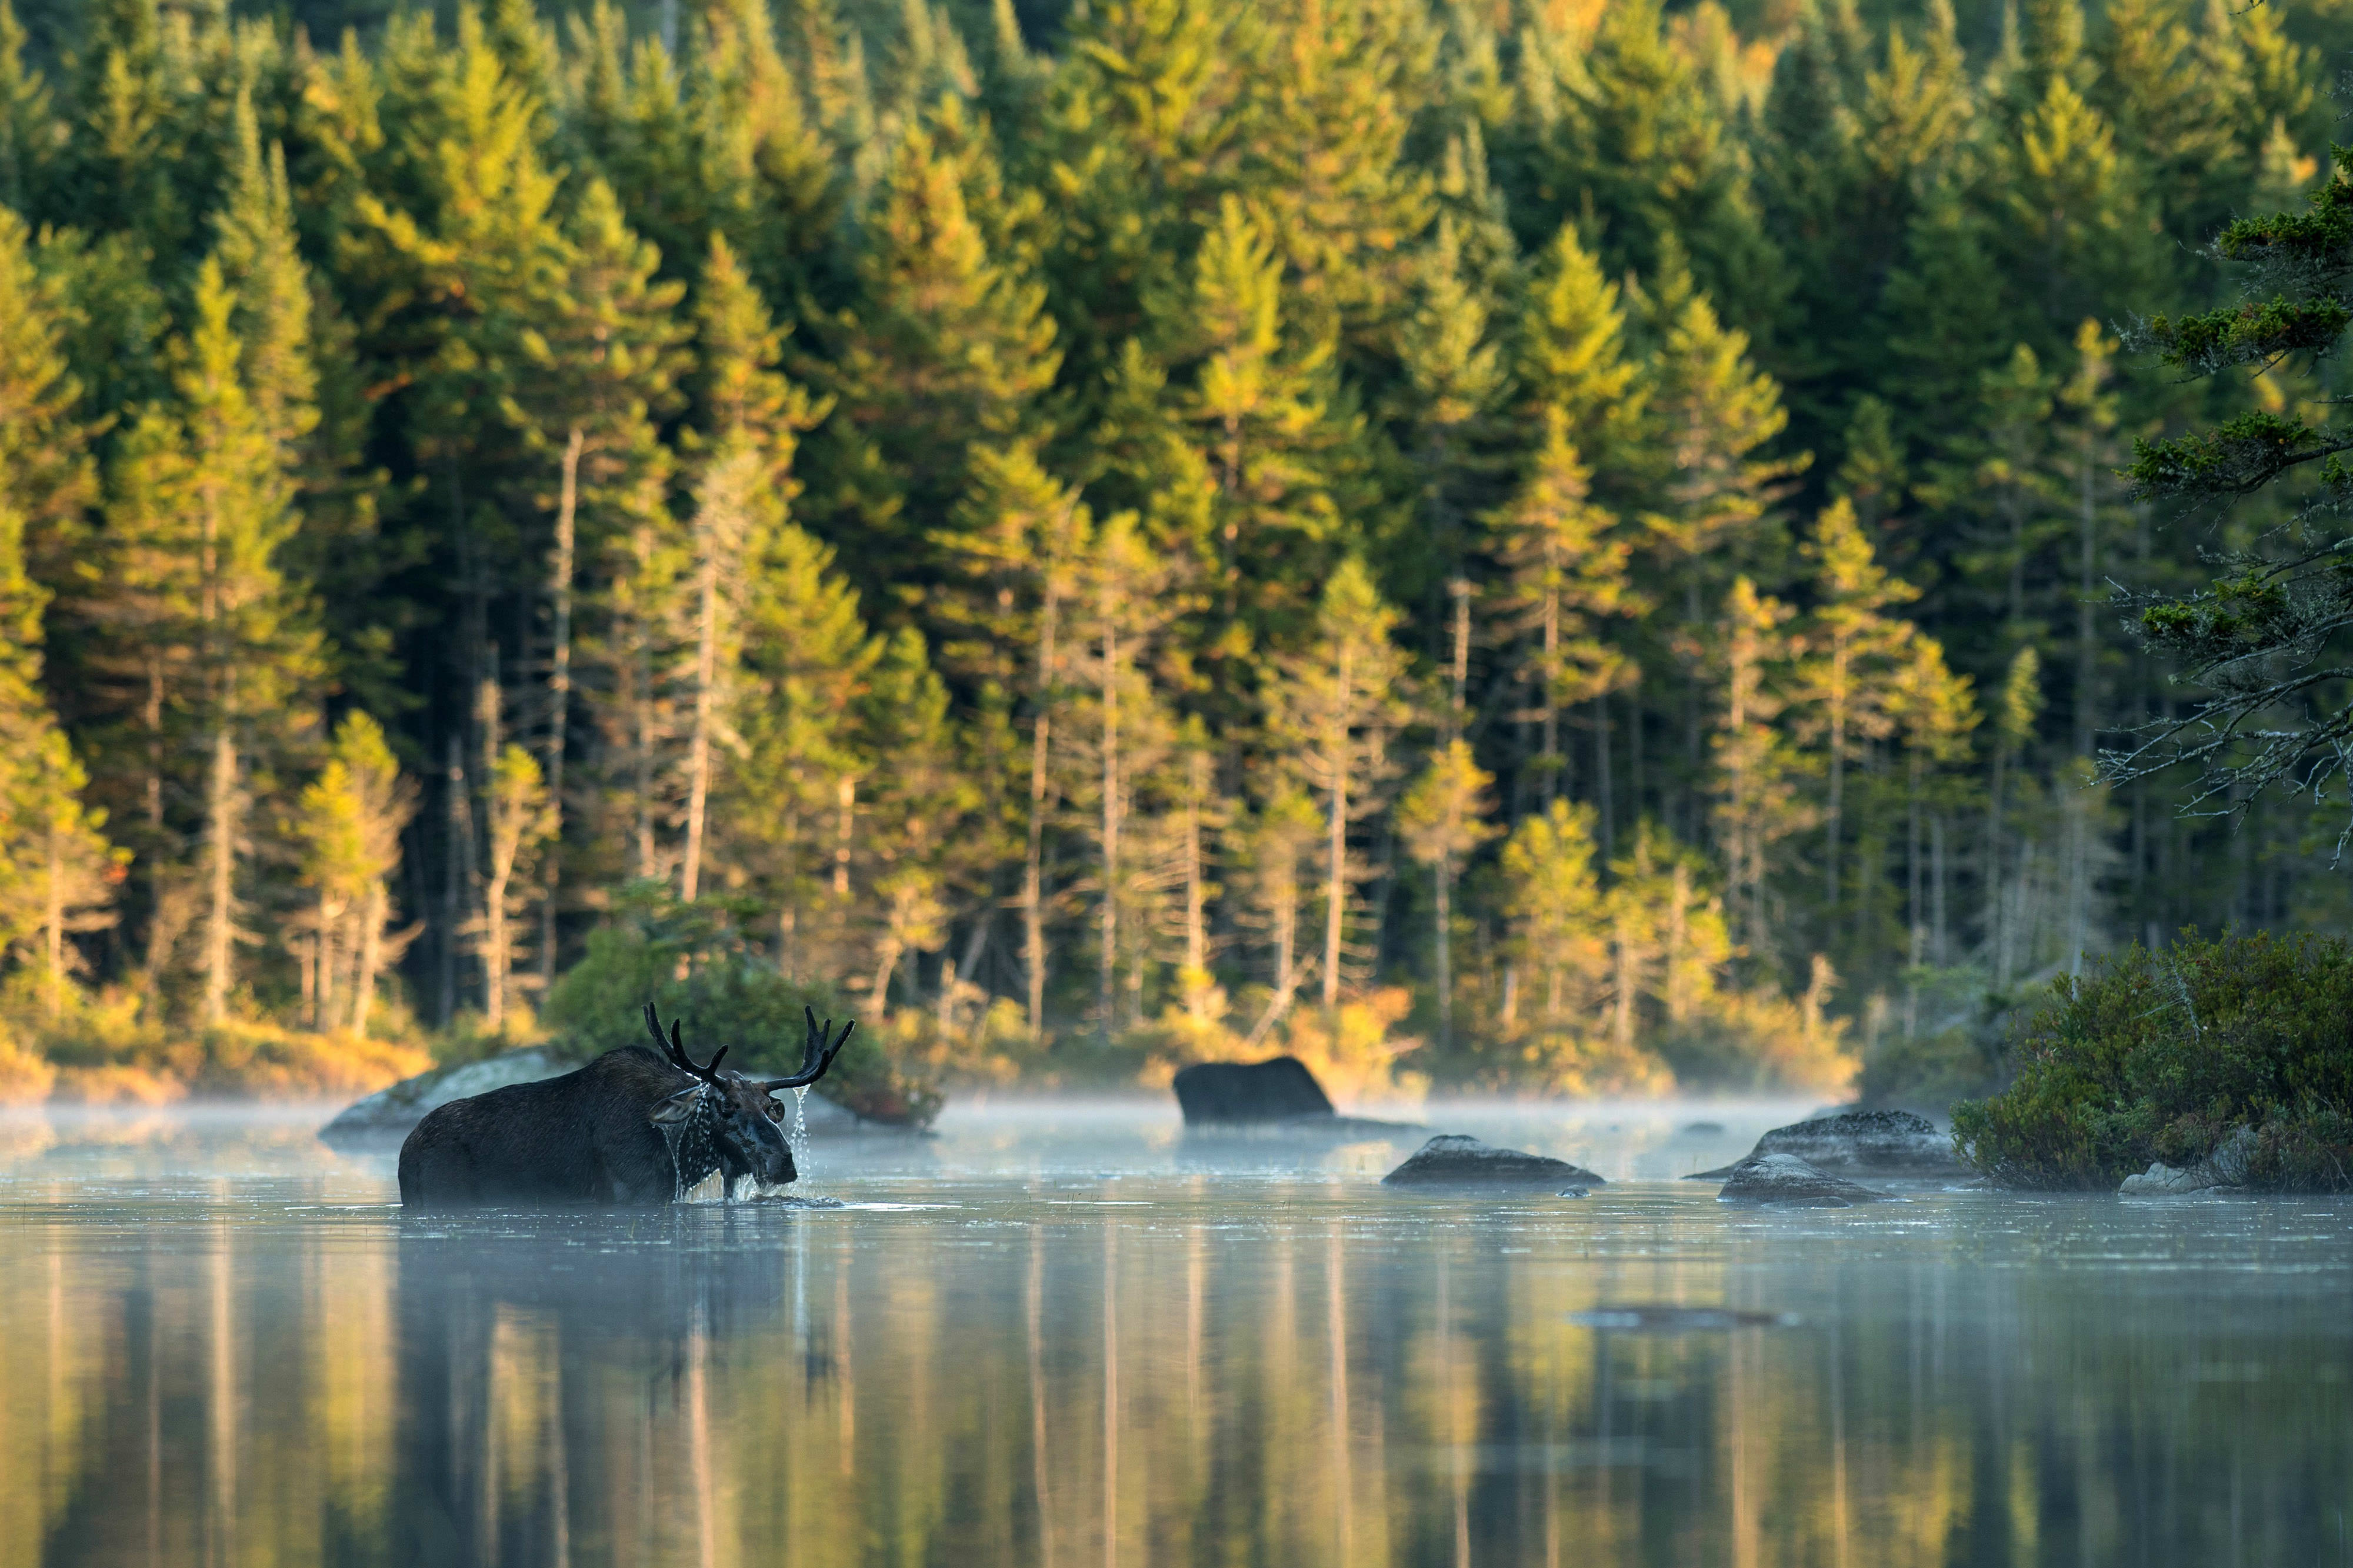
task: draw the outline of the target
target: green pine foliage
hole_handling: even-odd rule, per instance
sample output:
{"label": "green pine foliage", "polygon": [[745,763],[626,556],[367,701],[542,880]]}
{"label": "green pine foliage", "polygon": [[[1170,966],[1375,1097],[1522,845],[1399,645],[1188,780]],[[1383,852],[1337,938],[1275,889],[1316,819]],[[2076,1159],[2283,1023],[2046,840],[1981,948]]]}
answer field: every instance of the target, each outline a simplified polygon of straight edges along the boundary
{"label": "green pine foliage", "polygon": [[[1791,8],[1111,0],[1071,9],[823,0],[424,7],[305,0],[283,7],[0,5],[0,997],[56,1060],[10,1079],[84,1094],[136,1071],[227,1082],[157,1041],[304,1037],[388,1071],[399,1039],[631,1038],[636,986],[763,1030],[813,996],[860,1013],[885,1099],[926,1076],[1129,1082],[1189,1058],[1293,1049],[1346,1093],[1453,1082],[1602,1092],[1717,1082],[1904,1092],[1905,1063],[1979,1063],[1984,1024],[2033,987],[2192,921],[2259,929],[2353,920],[2326,851],[2343,826],[2346,445],[2325,363],[2353,316],[2353,153],[2330,153],[2319,77],[2340,21],[2169,0]],[[2233,501],[2200,530],[2171,509]]]}

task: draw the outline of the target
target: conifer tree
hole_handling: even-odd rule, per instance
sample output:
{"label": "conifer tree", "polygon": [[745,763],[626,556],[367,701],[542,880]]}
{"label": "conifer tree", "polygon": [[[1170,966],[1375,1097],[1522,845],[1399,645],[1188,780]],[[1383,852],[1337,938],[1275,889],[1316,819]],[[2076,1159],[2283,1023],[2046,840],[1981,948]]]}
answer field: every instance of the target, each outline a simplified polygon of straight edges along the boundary
{"label": "conifer tree", "polygon": [[1400,616],[1384,603],[1362,563],[1354,556],[1345,559],[1325,586],[1318,609],[1314,640],[1304,652],[1277,658],[1275,681],[1267,695],[1270,734],[1283,742],[1304,781],[1321,797],[1324,847],[1323,872],[1324,928],[1321,973],[1322,1002],[1327,1012],[1338,1004],[1349,895],[1363,875],[1347,850],[1350,824],[1377,811],[1395,766],[1387,754],[1387,741],[1405,722],[1406,661],[1390,641]]}
{"label": "conifer tree", "polygon": [[1557,407],[1567,420],[1569,440],[1603,476],[1606,494],[1621,495],[1630,479],[1650,389],[1625,349],[1626,322],[1618,286],[1609,281],[1572,226],[1563,225],[1546,247],[1522,309],[1516,371],[1525,406],[1534,412]]}
{"label": "conifer tree", "polygon": [[191,332],[177,346],[176,403],[145,414],[121,445],[110,509],[107,593],[87,611],[118,643],[111,660],[144,738],[144,792],[151,831],[163,831],[164,783],[192,753],[201,773],[187,791],[203,802],[192,828],[200,854],[202,1017],[210,1024],[225,1018],[236,974],[238,864],[248,847],[247,774],[302,742],[308,725],[301,704],[322,675],[320,650],[295,585],[284,580],[276,560],[293,526],[287,478],[241,375],[241,346],[231,322],[236,300],[217,258],[199,269]]}
{"label": "conifer tree", "polygon": [[1519,679],[1528,690],[1540,719],[1537,799],[1547,803],[1561,791],[1560,710],[1620,689],[1635,672],[1623,652],[1604,636],[1604,618],[1640,613],[1643,602],[1628,589],[1629,543],[1612,537],[1618,521],[1588,500],[1588,473],[1569,439],[1567,413],[1556,405],[1546,409],[1544,442],[1519,497],[1488,521],[1493,552],[1507,574],[1499,587],[1507,628],[1524,643]]}
{"label": "conifer tree", "polygon": [[58,291],[37,274],[25,224],[16,214],[0,206],[0,500],[17,516],[26,563],[37,581],[71,590],[70,561],[84,535],[84,510],[96,498],[86,426],[75,411],[80,387],[69,367],[60,328]]}
{"label": "conifer tree", "polygon": [[50,596],[26,572],[23,518],[7,499],[9,470],[0,463],[0,949],[38,969],[46,1011],[53,1020],[63,1013],[70,975],[80,967],[80,955],[68,938],[111,925],[121,863],[104,835],[106,815],[84,803],[88,777],[68,738],[56,722],[42,690],[43,616]]}
{"label": "conifer tree", "polygon": [[1029,446],[1001,451],[974,448],[975,490],[958,512],[960,527],[937,543],[949,559],[960,591],[943,599],[958,636],[944,651],[979,682],[1024,694],[1030,717],[1024,866],[1018,902],[1023,922],[1029,1016],[1032,1031],[1043,1031],[1047,962],[1046,834],[1060,787],[1054,735],[1067,696],[1071,622],[1082,590],[1081,571],[1093,531],[1092,515],[1074,492],[1047,473]]}
{"label": "conifer tree", "polygon": [[1887,613],[1917,598],[1919,591],[1881,567],[1849,501],[1842,498],[1820,513],[1806,552],[1814,563],[1813,607],[1798,637],[1802,648],[1793,693],[1822,736],[1827,787],[1824,807],[1824,901],[1826,916],[1835,925],[1841,905],[1847,765],[1858,745],[1882,740],[1891,733],[1893,685],[1908,652],[1914,627]]}
{"label": "conifer tree", "polygon": [[[1511,925],[1513,952],[1542,987],[1544,1024],[1555,1027],[1585,1005],[1587,994],[1607,973],[1602,895],[1594,867],[1593,808],[1556,799],[1543,812],[1525,817],[1504,846],[1500,865],[1504,884],[1501,910]],[[1507,1016],[1503,1021],[1508,1030],[1516,1021]]]}
{"label": "conifer tree", "polygon": [[1493,775],[1479,768],[1469,745],[1459,738],[1433,755],[1429,766],[1398,803],[1398,826],[1415,861],[1430,868],[1433,879],[1433,956],[1439,1021],[1439,1044],[1441,1051],[1452,1048],[1453,973],[1451,956],[1454,885],[1464,863],[1495,831],[1485,820]]}
{"label": "conifer tree", "polygon": [[1723,715],[1712,746],[1715,780],[1715,827],[1725,870],[1725,904],[1737,944],[1748,956],[1770,963],[1776,945],[1767,916],[1774,846],[1810,825],[1811,814],[1799,795],[1799,763],[1788,738],[1774,723],[1786,705],[1778,679],[1787,660],[1788,606],[1757,592],[1749,578],[1736,578],[1725,605],[1722,650],[1724,679]]}
{"label": "conifer tree", "polygon": [[496,753],[486,772],[490,780],[486,798],[489,817],[480,946],[485,972],[485,1026],[494,1035],[502,1032],[512,1005],[520,908],[529,885],[533,860],[556,831],[553,810],[537,761],[523,747],[510,742]]}
{"label": "conifer tree", "polygon": [[50,93],[41,72],[25,60],[26,33],[9,0],[0,0],[0,206],[20,213],[37,208],[39,198],[46,195],[52,164],[59,151]]}
{"label": "conifer tree", "polygon": [[1314,457],[1327,407],[1324,389],[1333,345],[1326,340],[1297,344],[1286,333],[1282,258],[1238,199],[1222,202],[1215,226],[1203,234],[1181,330],[1198,370],[1183,405],[1216,481],[1217,594],[1226,619],[1290,608],[1291,591],[1338,525],[1336,510]]}
{"label": "conifer tree", "polygon": [[919,123],[902,134],[872,200],[858,269],[861,303],[828,328],[833,358],[818,384],[835,397],[834,410],[814,443],[811,500],[856,574],[879,582],[893,574],[898,559],[940,527],[972,478],[965,454],[973,442],[1005,443],[1039,430],[1039,397],[1051,385],[1059,364],[1055,322],[1044,312],[1044,289],[992,254],[966,204],[961,172]]}
{"label": "conifer tree", "polygon": [[364,711],[353,710],[338,726],[326,763],[300,797],[297,832],[301,852],[301,879],[315,896],[311,970],[313,1028],[365,1035],[382,973],[406,943],[386,931],[396,911],[389,880],[401,863],[403,835],[417,808],[415,783],[402,776],[382,726]]}

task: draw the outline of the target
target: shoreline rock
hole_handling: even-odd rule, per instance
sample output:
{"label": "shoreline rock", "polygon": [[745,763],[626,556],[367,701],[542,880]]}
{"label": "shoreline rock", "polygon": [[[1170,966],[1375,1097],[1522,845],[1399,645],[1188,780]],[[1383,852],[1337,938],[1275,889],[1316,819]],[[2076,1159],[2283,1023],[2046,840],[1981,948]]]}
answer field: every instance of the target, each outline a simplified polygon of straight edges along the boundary
{"label": "shoreline rock", "polygon": [[1433,1137],[1383,1179],[1383,1184],[1394,1186],[1559,1193],[1566,1189],[1589,1189],[1606,1184],[1602,1177],[1567,1162],[1514,1150],[1496,1148],[1467,1135],[1443,1134]]}
{"label": "shoreline rock", "polygon": [[2183,1195],[2211,1191],[2234,1191],[2244,1186],[2257,1138],[2253,1128],[2242,1125],[2209,1152],[2206,1158],[2189,1167],[2174,1167],[2157,1161],[2145,1172],[2125,1177],[2117,1191],[2119,1196],[2153,1196]]}
{"label": "shoreline rock", "polygon": [[1857,1203],[1890,1199],[1892,1194],[1825,1172],[1791,1153],[1769,1152],[1754,1154],[1730,1168],[1718,1201],[1819,1207],[1846,1207]]}

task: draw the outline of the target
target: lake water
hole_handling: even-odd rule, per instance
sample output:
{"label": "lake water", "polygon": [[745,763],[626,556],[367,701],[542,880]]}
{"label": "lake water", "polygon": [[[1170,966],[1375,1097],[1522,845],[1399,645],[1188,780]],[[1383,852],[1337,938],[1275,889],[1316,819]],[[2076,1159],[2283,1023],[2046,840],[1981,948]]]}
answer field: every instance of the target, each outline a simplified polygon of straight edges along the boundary
{"label": "lake water", "polygon": [[[1500,1201],[1398,1195],[1376,1182],[1404,1148],[1356,1145],[1292,1163],[1257,1146],[1198,1156],[1159,1108],[1034,1105],[952,1109],[934,1141],[819,1142],[802,1191],[844,1206],[699,1203],[659,1212],[403,1219],[385,1153],[344,1157],[316,1144],[317,1111],[17,1114],[0,1121],[0,1564],[2353,1564],[2353,1202],[2213,1198],[2139,1202],[1933,1190],[1845,1211],[1741,1211],[1675,1175],[1730,1160],[1806,1106],[1430,1107],[1430,1123],[1578,1160],[1613,1180],[1588,1197]],[[1763,1322],[1650,1310],[1734,1309]]]}

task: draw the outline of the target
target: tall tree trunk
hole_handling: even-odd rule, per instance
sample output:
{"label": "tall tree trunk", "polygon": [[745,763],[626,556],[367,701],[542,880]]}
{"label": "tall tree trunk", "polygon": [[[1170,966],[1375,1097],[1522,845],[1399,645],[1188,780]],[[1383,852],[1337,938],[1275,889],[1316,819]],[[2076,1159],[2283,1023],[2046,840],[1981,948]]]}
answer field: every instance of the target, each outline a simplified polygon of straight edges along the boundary
{"label": "tall tree trunk", "polygon": [[445,881],[440,946],[441,990],[438,1011],[440,1027],[447,1028],[454,1016],[457,1005],[459,954],[461,932],[466,922],[465,906],[471,883],[473,834],[469,790],[459,734],[453,732],[447,738],[445,853]]}
{"label": "tall tree trunk", "polygon": [[382,963],[382,930],[386,914],[385,884],[381,878],[373,879],[361,906],[358,947],[349,1026],[353,1034],[364,1037]]}
{"label": "tall tree trunk", "polygon": [[1185,834],[1186,874],[1186,982],[1187,1015],[1197,1022],[1208,1021],[1208,980],[1207,958],[1206,897],[1201,814],[1208,784],[1209,759],[1206,752],[1196,750],[1187,756],[1188,784]]}
{"label": "tall tree trunk", "polygon": [[1046,958],[1044,934],[1042,846],[1048,799],[1051,721],[1050,693],[1053,679],[1057,604],[1050,587],[1041,609],[1034,699],[1032,760],[1022,900],[1025,972],[1029,1027],[1033,1036],[1042,1035]]}
{"label": "tall tree trunk", "polygon": [[1839,909],[1845,730],[1848,714],[1848,651],[1842,637],[1831,656],[1829,752],[1829,784],[1825,847],[1826,909],[1832,918]]}
{"label": "tall tree trunk", "polygon": [[482,771],[486,784],[486,826],[491,848],[484,890],[482,915],[482,950],[485,973],[485,1025],[492,1035],[500,1034],[503,1026],[510,961],[506,903],[512,860],[498,851],[507,827],[495,783],[501,735],[501,692],[494,672],[480,687],[478,710],[483,747]]}
{"label": "tall tree trunk", "polygon": [[[1435,868],[1435,973],[1439,1011],[1439,1043],[1441,1052],[1450,1051],[1452,1044],[1452,1008],[1451,944],[1452,864],[1451,849],[1441,847]],[[1454,825],[1449,821],[1450,835]]]}
{"label": "tall tree trunk", "polygon": [[233,976],[237,757],[233,741],[225,723],[215,731],[207,776],[206,814],[206,830],[207,910],[204,947],[203,1018],[209,1025],[224,1021]]}
{"label": "tall tree trunk", "polygon": [[1348,717],[1353,700],[1352,649],[1342,646],[1337,678],[1335,732],[1328,738],[1331,784],[1326,896],[1326,911],[1322,1000],[1327,1011],[1336,1006],[1339,994],[1341,952],[1345,916],[1345,841],[1350,777]]}
{"label": "tall tree trunk", "polygon": [[1453,601],[1452,643],[1451,667],[1451,685],[1448,732],[1444,739],[1449,742],[1462,737],[1467,710],[1467,684],[1471,624],[1470,619],[1471,584],[1458,576],[1448,586]]}
{"label": "tall tree trunk", "polygon": [[313,1030],[322,1032],[332,1030],[338,1021],[337,970],[341,960],[337,939],[343,914],[343,902],[322,896],[318,908],[318,931],[316,950],[317,975],[311,1024]]}
{"label": "tall tree trunk", "polygon": [[2092,757],[2099,725],[2095,690],[2097,676],[2096,619],[2093,599],[2098,571],[2096,465],[2090,461],[2088,451],[2082,473],[2079,505],[2079,584],[2076,633],[2077,655],[2075,686],[2075,755]]}
{"label": "tall tree trunk", "polygon": [[1601,850],[1605,863],[1614,858],[1615,811],[1614,807],[1610,732],[1611,727],[1606,693],[1596,693],[1591,702],[1595,751],[1595,783],[1601,837]]}
{"label": "tall tree trunk", "polygon": [[53,817],[47,836],[47,872],[44,906],[44,952],[46,967],[47,1016],[53,1022],[62,1017],[65,979],[65,912],[63,847],[57,825]]}
{"label": "tall tree trunk", "polygon": [[1115,619],[1116,591],[1112,574],[1106,571],[1103,591],[1103,624],[1102,889],[1099,989],[1100,1026],[1103,1044],[1108,1047],[1113,1034],[1118,932],[1120,798],[1118,704],[1118,640]]}
{"label": "tall tree trunk", "polygon": [[850,893],[850,875],[854,840],[856,797],[859,780],[853,775],[845,774],[837,783],[836,843],[833,854],[832,891],[837,900],[846,902]]}
{"label": "tall tree trunk", "polygon": [[545,770],[552,825],[551,840],[542,874],[540,976],[543,993],[553,984],[556,952],[555,931],[562,857],[555,849],[562,833],[572,653],[572,626],[575,575],[577,479],[585,442],[583,428],[575,423],[569,431],[561,467],[554,558],[552,566],[553,627],[549,684],[550,714]]}
{"label": "tall tree trunk", "polygon": [[698,572],[697,654],[694,708],[689,758],[689,794],[685,847],[681,877],[681,897],[691,903],[697,896],[704,836],[711,767],[711,733],[714,717],[720,594],[717,528],[705,524]]}
{"label": "tall tree trunk", "polygon": [[1541,765],[1544,775],[1542,808],[1546,810],[1561,792],[1561,770],[1557,733],[1558,729],[1556,661],[1557,657],[1560,605],[1557,589],[1546,592],[1543,611],[1541,686]]}

